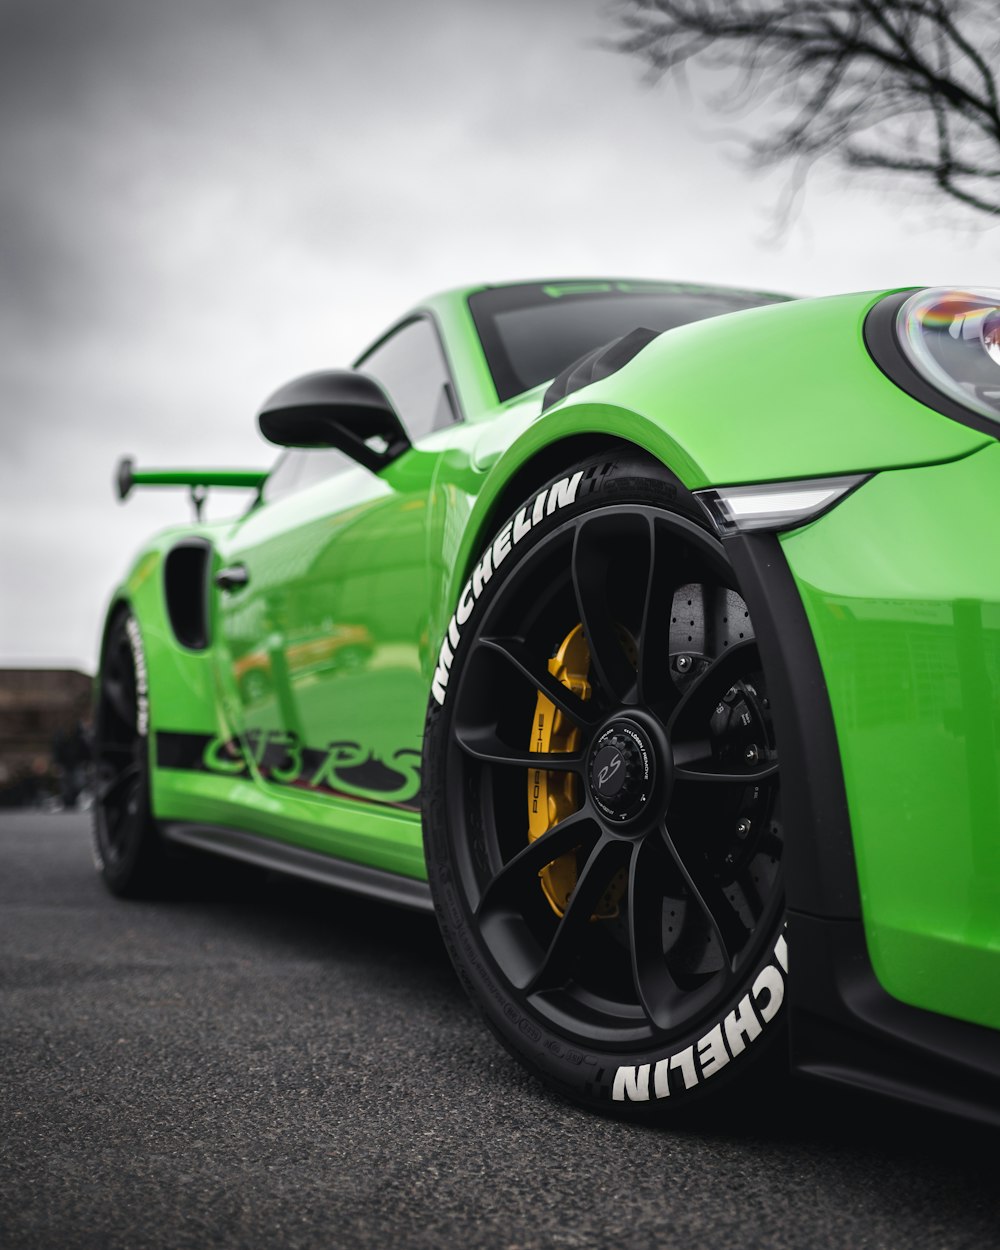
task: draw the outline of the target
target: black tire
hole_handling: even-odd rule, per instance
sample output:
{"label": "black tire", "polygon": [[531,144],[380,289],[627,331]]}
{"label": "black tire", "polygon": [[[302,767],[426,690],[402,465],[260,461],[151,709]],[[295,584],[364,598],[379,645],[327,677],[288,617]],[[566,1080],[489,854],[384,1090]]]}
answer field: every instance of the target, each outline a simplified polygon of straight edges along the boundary
{"label": "black tire", "polygon": [[[466,988],[503,1044],[539,1078],[563,1094],[591,1107],[643,1116],[678,1112],[734,1092],[781,1061],[786,950],[783,934],[782,835],[776,749],[765,680],[748,613],[726,554],[693,497],[661,467],[628,455],[579,463],[530,497],[487,549],[491,574],[469,579],[441,650],[426,724],[424,752],[424,838],[429,880],[445,944]],[[548,660],[569,655],[575,635],[586,641],[587,673],[557,679]],[[534,761],[539,740],[549,743],[543,770]]]}
{"label": "black tire", "polygon": [[130,612],[122,609],[109,625],[103,649],[95,714],[94,759],[93,845],[96,867],[111,893],[124,898],[157,897],[169,887],[171,875],[164,845],[152,814],[150,803],[148,722],[149,712],[145,659],[138,624]]}

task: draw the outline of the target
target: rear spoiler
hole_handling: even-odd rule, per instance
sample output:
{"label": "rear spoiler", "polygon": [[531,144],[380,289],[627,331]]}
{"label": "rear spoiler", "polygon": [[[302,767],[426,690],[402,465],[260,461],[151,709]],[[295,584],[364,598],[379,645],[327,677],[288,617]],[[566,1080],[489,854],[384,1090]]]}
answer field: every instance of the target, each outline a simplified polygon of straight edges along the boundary
{"label": "rear spoiler", "polygon": [[169,469],[136,471],[131,457],[123,457],[118,464],[115,478],[116,492],[120,501],[126,500],[134,486],[185,486],[189,488],[197,520],[201,520],[202,509],[209,487],[260,489],[268,476],[265,470],[213,470],[191,469],[177,470]]}

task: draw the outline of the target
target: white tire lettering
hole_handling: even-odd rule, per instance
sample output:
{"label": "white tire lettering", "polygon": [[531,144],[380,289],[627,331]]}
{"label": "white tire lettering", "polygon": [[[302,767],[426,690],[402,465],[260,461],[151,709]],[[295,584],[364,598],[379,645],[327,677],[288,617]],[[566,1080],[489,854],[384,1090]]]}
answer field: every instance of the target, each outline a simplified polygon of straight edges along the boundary
{"label": "white tire lettering", "polygon": [[474,601],[471,582],[467,582],[464,587],[460,596],[455,615],[455,620],[459,626],[464,625],[471,615],[474,605]]}
{"label": "white tire lettering", "polygon": [[744,995],[736,1009],[728,1014],[725,1019],[725,1035],[730,1052],[734,1058],[743,1052],[747,1044],[752,1043],[761,1033],[762,1027],[751,1002],[749,995]]}
{"label": "white tire lettering", "polygon": [[644,1064],[637,1067],[622,1066],[618,1068],[614,1081],[613,1098],[618,1101],[649,1101],[649,1082],[650,1064]]}
{"label": "white tire lettering", "polygon": [[670,1063],[668,1059],[662,1059],[656,1062],[654,1069],[654,1096],[658,1099],[670,1096],[669,1076]]}
{"label": "white tire lettering", "polygon": [[582,477],[582,471],[578,471],[571,479],[561,479],[550,488],[546,513],[551,514],[555,511],[566,506],[575,500],[578,487]]}
{"label": "white tire lettering", "polygon": [[702,1078],[706,1079],[714,1075],[731,1061],[723,1039],[722,1025],[718,1024],[698,1042],[698,1057],[701,1067]]}
{"label": "white tire lettering", "polygon": [[472,578],[473,595],[476,600],[481,596],[483,589],[492,576],[493,571],[492,562],[492,548],[488,547],[481,560],[474,570]]}
{"label": "white tire lettering", "polygon": [[[764,966],[757,975],[750,990],[729,1013],[694,1045],[649,1064],[637,1066],[622,1065],[616,1071],[612,1087],[612,1098],[616,1101],[648,1101],[650,1096],[659,1099],[671,1096],[670,1072],[679,1071],[686,1090],[713,1076],[744,1052],[761,1034],[764,1028],[778,1013],[783,1003],[785,987],[783,972],[787,971],[787,943],[783,934],[777,938],[773,951],[774,962]],[[649,1072],[651,1067],[653,1079],[650,1091]]]}
{"label": "white tire lettering", "polygon": [[453,658],[461,639],[461,627],[468,622],[483,591],[495,571],[517,544],[546,516],[575,502],[583,471],[579,470],[571,477],[561,479],[536,496],[529,515],[529,505],[524,506],[504,526],[486,549],[461,592],[455,613],[449,621],[445,638],[442,642],[431,683],[431,694],[439,705],[444,705]]}
{"label": "white tire lettering", "polygon": [[500,532],[494,541],[492,548],[494,569],[497,569],[512,549],[511,538],[512,522],[508,522]]}
{"label": "white tire lettering", "polygon": [[[753,983],[752,994],[755,1001],[762,1021],[767,1024],[777,1013],[783,1001],[784,989],[784,984],[780,971],[772,965],[767,965],[761,971]],[[763,993],[768,996],[762,1006],[760,999]]]}
{"label": "white tire lettering", "polygon": [[149,723],[148,674],[141,636],[138,625],[134,617],[130,615],[126,619],[125,626],[133,658],[136,687],[136,707],[137,731],[140,736],[147,737]]}
{"label": "white tire lettering", "polygon": [[690,1046],[670,1058],[670,1069],[680,1068],[686,1089],[693,1088],[698,1082],[698,1075],[694,1060],[694,1046]]}

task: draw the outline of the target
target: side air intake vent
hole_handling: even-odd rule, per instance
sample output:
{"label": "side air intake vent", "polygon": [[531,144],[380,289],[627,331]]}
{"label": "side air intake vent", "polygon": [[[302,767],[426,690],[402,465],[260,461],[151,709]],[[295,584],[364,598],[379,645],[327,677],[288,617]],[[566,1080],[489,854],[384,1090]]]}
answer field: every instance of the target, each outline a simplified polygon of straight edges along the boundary
{"label": "side air intake vent", "polygon": [[554,379],[544,394],[542,406],[543,412],[566,396],[592,383],[603,379],[616,372],[627,364],[661,333],[645,328],[638,328],[601,346],[576,360]]}
{"label": "side air intake vent", "polygon": [[165,561],[165,595],[170,623],[177,640],[182,646],[194,650],[204,650],[209,645],[208,582],[211,554],[210,544],[206,540],[192,539],[177,544],[167,555]]}

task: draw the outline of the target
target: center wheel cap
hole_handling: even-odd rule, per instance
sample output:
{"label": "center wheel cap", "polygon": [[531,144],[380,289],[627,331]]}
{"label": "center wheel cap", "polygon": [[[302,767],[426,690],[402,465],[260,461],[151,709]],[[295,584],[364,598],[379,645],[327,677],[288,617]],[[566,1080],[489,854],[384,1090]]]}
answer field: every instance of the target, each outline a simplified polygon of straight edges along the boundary
{"label": "center wheel cap", "polygon": [[642,728],[634,722],[621,719],[608,724],[597,738],[591,750],[588,779],[591,800],[604,817],[617,824],[626,823],[640,814],[652,795],[656,779],[655,757],[651,741]]}

